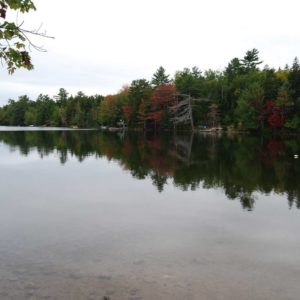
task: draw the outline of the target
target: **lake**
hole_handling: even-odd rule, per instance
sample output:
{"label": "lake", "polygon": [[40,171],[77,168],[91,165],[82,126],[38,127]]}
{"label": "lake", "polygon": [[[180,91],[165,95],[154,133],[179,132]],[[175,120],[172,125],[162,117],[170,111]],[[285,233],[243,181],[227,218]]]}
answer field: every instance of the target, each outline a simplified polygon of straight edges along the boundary
{"label": "lake", "polygon": [[185,134],[106,133],[97,131],[29,129],[0,127],[0,299],[76,299],[99,300],[106,296],[112,300],[183,299],[206,300],[280,300],[285,299],[298,300],[300,293],[300,160],[293,156],[300,153],[300,139],[295,137],[270,137]]}

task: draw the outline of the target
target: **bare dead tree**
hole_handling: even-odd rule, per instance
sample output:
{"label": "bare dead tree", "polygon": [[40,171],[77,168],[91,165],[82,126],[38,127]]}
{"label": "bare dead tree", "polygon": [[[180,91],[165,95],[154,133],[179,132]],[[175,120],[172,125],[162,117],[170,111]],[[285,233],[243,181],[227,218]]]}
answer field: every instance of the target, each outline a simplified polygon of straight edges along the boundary
{"label": "bare dead tree", "polygon": [[192,131],[194,131],[194,127],[193,112],[192,108],[194,103],[206,102],[210,102],[211,100],[207,98],[200,98],[196,99],[187,94],[183,94],[177,93],[175,95],[176,99],[175,104],[169,107],[169,112],[171,116],[171,120],[174,124],[174,128],[176,128],[176,125],[181,124],[190,124]]}

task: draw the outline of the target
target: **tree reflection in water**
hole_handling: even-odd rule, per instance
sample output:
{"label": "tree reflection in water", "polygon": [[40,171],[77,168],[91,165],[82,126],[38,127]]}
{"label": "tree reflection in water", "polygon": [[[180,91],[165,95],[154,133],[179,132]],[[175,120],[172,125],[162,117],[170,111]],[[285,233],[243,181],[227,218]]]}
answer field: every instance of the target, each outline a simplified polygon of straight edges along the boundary
{"label": "tree reflection in water", "polygon": [[37,150],[41,158],[54,152],[58,154],[62,165],[68,162],[68,156],[76,156],[81,163],[88,155],[96,158],[105,157],[109,160],[116,160],[123,169],[130,171],[133,177],[140,179],[151,178],[154,184],[161,193],[169,180],[173,181],[173,185],[183,190],[195,190],[200,187],[209,189],[214,188],[221,188],[229,199],[239,199],[244,209],[253,210],[255,202],[255,191],[267,194],[271,192],[286,194],[290,208],[294,206],[300,209],[300,165],[299,160],[294,159],[294,154],[300,151],[300,140],[294,137],[289,138],[271,137],[267,138],[252,136],[240,136],[232,137],[212,135],[178,135],[170,134],[166,135],[142,134],[113,134],[94,131],[14,131],[10,132],[0,132],[0,141],[10,146],[12,151],[18,149],[23,155],[27,155],[33,150]]}

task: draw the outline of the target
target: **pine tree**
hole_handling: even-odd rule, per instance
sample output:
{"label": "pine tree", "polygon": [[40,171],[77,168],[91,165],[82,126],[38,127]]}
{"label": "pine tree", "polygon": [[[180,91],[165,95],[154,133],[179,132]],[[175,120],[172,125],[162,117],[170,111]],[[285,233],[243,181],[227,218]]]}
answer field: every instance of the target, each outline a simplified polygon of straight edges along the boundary
{"label": "pine tree", "polygon": [[162,85],[164,85],[170,83],[169,76],[170,75],[167,75],[165,70],[161,65],[154,74],[152,78],[151,84],[155,87]]}
{"label": "pine tree", "polygon": [[299,61],[297,57],[294,58],[293,64],[291,68],[288,76],[288,80],[290,87],[290,93],[293,99],[296,103],[300,100],[300,66]]}
{"label": "pine tree", "polygon": [[256,68],[257,66],[258,65],[262,63],[264,61],[260,61],[258,56],[259,52],[258,50],[254,48],[255,49],[249,50],[247,51],[245,56],[244,57],[241,61],[245,71],[247,72]]}

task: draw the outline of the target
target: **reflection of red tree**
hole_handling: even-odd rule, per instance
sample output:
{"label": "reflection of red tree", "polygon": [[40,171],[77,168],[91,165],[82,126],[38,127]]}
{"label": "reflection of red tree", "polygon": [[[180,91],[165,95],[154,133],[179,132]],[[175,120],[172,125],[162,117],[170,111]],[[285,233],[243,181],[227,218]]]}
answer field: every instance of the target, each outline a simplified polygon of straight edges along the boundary
{"label": "reflection of red tree", "polygon": [[284,122],[284,118],[279,111],[273,111],[271,115],[267,119],[270,126],[275,129],[276,128],[281,128],[283,126]]}
{"label": "reflection of red tree", "polygon": [[171,175],[174,173],[175,169],[174,165],[172,164],[172,160],[170,160],[167,156],[157,153],[152,155],[151,154],[151,159],[149,162],[149,167],[153,170],[162,175]]}
{"label": "reflection of red tree", "polygon": [[159,150],[163,149],[163,148],[159,139],[155,138],[150,140],[147,142],[149,148],[155,150]]}
{"label": "reflection of red tree", "polygon": [[154,170],[158,173],[162,175],[169,175],[173,174],[175,170],[175,166],[174,165],[175,161],[171,159],[169,154],[168,156],[166,152],[165,154],[165,148],[160,139],[156,138],[152,139],[147,141],[147,147],[150,151],[148,158],[148,164],[150,168]]}
{"label": "reflection of red tree", "polygon": [[127,155],[130,155],[133,151],[133,145],[129,140],[125,140],[123,145],[122,152],[123,153]]}
{"label": "reflection of red tree", "polygon": [[115,158],[117,154],[117,151],[109,145],[103,145],[103,147],[101,147],[101,150],[105,155],[109,161],[110,161],[110,160]]}
{"label": "reflection of red tree", "polygon": [[273,139],[269,141],[267,145],[267,148],[270,154],[272,154],[272,156],[276,156],[282,152],[283,146],[281,141],[279,140],[277,140]]}
{"label": "reflection of red tree", "polygon": [[274,162],[282,152],[283,148],[283,144],[282,143],[280,140],[273,139],[269,141],[268,141],[265,148],[265,150],[266,151],[262,150],[263,162],[268,165],[270,165],[274,163]]}

